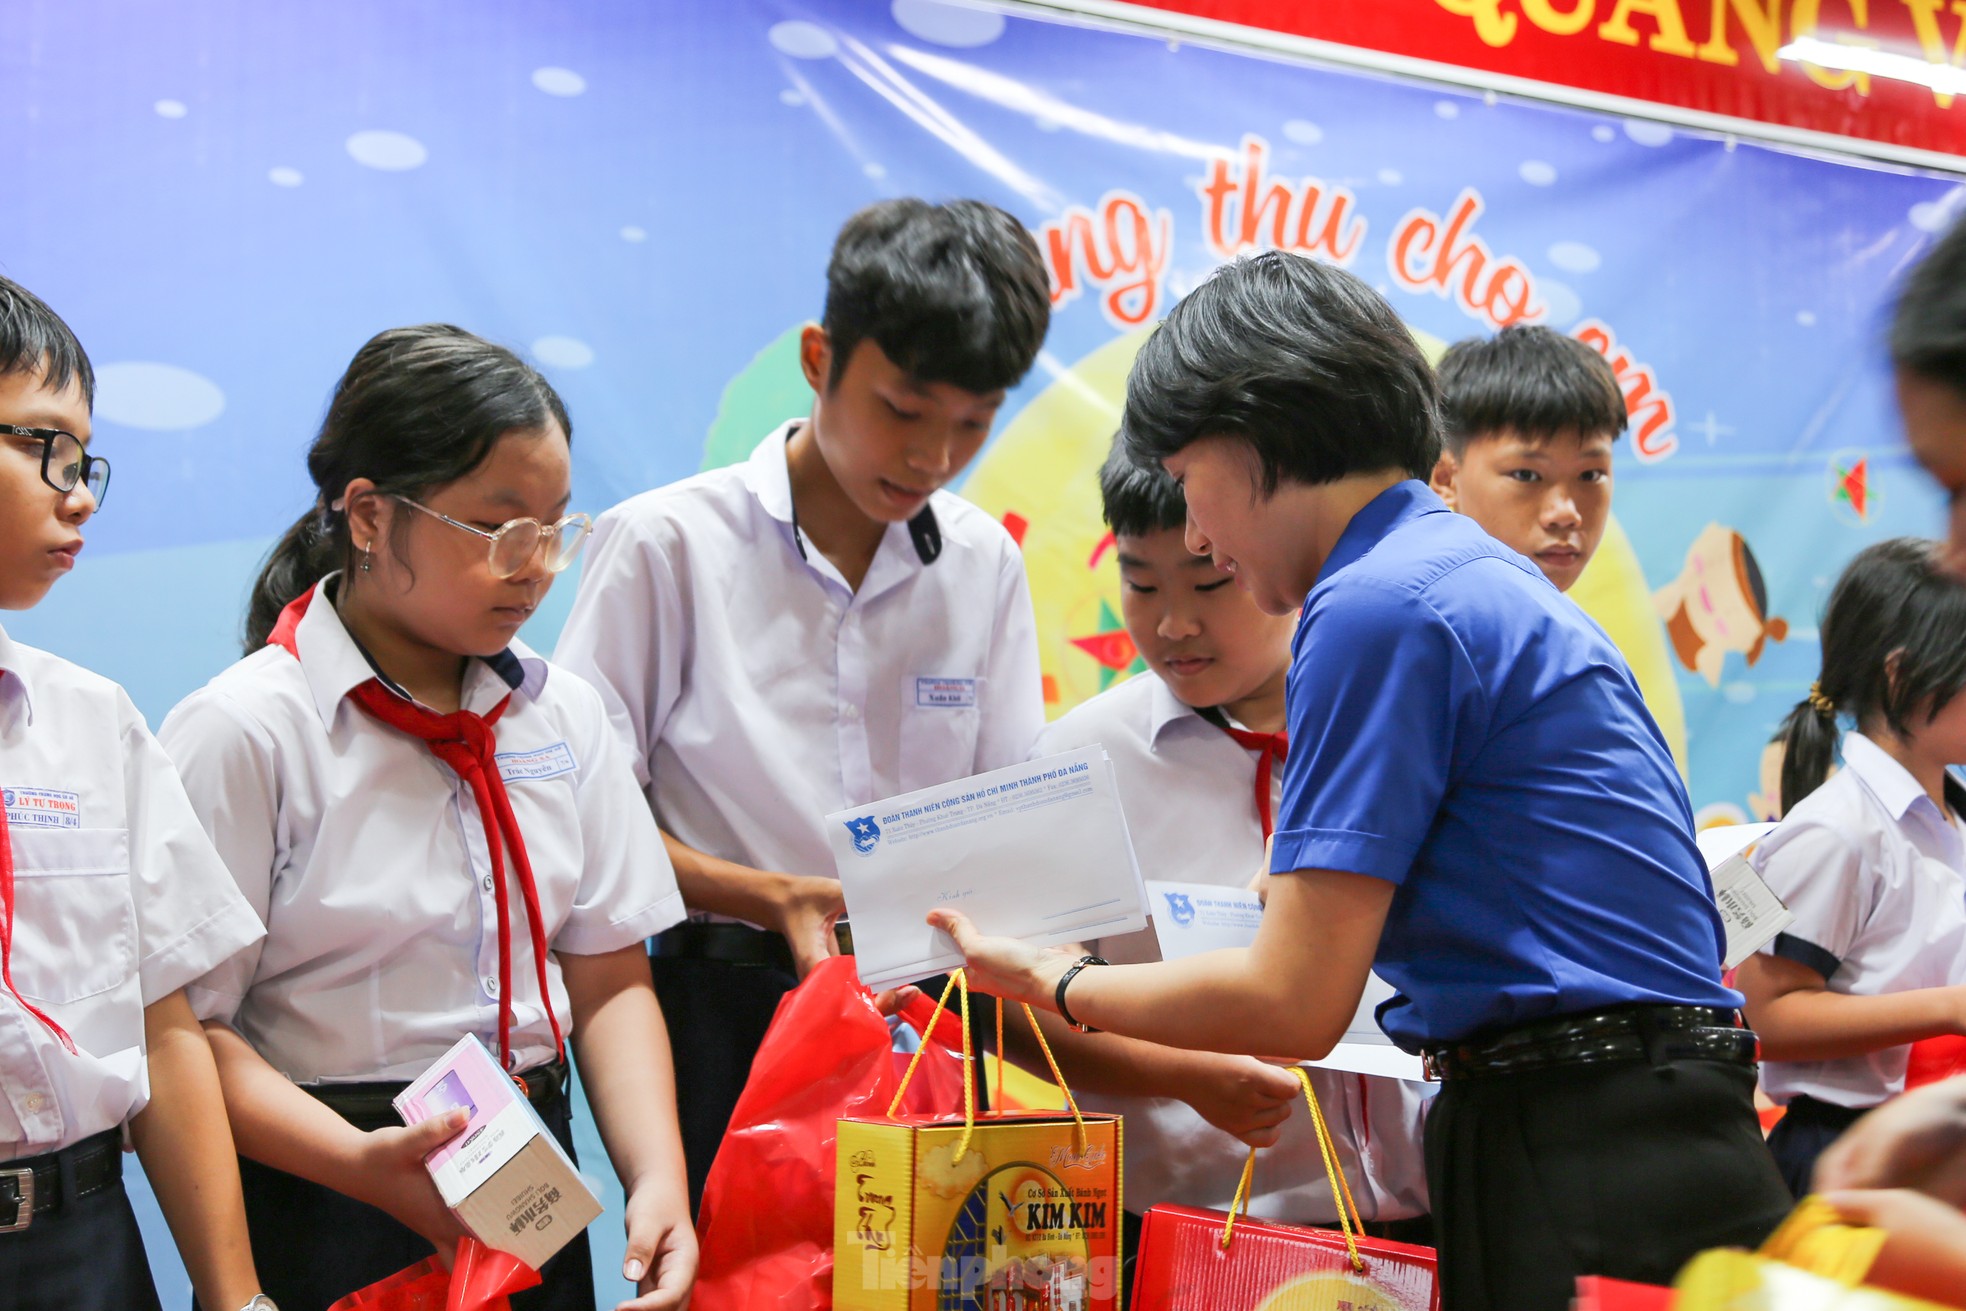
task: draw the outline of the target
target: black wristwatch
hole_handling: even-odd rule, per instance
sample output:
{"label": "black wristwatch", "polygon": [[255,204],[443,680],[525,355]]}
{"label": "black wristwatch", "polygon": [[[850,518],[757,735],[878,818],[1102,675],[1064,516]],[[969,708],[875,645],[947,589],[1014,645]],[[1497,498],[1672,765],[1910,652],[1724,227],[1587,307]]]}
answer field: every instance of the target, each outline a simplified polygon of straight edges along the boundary
{"label": "black wristwatch", "polygon": [[1110,963],[1096,956],[1087,955],[1075,962],[1059,980],[1054,993],[1055,1008],[1060,1016],[1072,1030],[1081,1033],[1095,1033],[1100,1031],[1078,1021],[1071,1015],[1066,1002],[1066,993],[1068,985],[1081,970],[1090,965],[1104,966]]}

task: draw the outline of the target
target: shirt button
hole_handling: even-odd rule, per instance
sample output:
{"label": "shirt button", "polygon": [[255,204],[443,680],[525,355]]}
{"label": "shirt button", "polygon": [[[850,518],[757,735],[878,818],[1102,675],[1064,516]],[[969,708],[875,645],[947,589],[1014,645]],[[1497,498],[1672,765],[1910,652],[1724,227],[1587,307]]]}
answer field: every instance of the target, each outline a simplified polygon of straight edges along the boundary
{"label": "shirt button", "polygon": [[488,891],[493,889],[494,885],[492,876],[486,875],[483,880],[483,887]]}
{"label": "shirt button", "polygon": [[25,1101],[26,1109],[31,1113],[37,1113],[44,1109],[47,1103],[46,1097],[38,1093],[28,1095]]}
{"label": "shirt button", "polygon": [[843,708],[843,717],[848,722],[858,722],[861,717],[861,712],[858,704],[848,703]]}
{"label": "shirt button", "polygon": [[484,985],[488,994],[494,997],[498,995],[499,988],[497,979],[489,977],[484,980]]}

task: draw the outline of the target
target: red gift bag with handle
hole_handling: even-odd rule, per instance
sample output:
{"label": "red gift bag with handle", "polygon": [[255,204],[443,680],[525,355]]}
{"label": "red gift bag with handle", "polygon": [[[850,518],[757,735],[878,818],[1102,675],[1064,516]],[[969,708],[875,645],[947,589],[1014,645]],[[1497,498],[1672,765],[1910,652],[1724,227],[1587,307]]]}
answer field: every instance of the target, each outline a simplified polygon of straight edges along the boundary
{"label": "red gift bag with handle", "polygon": [[[781,1002],[756,1058],[706,1183],[698,1223],[699,1275],[690,1300],[693,1311],[810,1311],[831,1306],[837,1124],[841,1118],[884,1110],[897,1092],[906,1057],[895,1054],[889,1026],[874,1006],[874,994],[860,984],[852,956],[825,959]],[[961,1100],[963,1052],[938,1036],[930,1040],[903,1103],[910,1109],[937,1109]],[[900,1018],[922,1035],[935,1008],[925,996],[901,1011]]]}
{"label": "red gift bag with handle", "polygon": [[1342,1227],[1336,1232],[1244,1218],[1238,1214],[1252,1182],[1257,1152],[1251,1151],[1229,1213],[1165,1204],[1152,1207],[1144,1216],[1132,1311],[1255,1311],[1259,1307],[1296,1308],[1350,1306],[1381,1311],[1438,1311],[1437,1260],[1433,1248],[1363,1237],[1356,1208],[1307,1072],[1296,1068],[1312,1118]]}
{"label": "red gift bag with handle", "polygon": [[510,1311],[509,1294],[540,1285],[540,1274],[513,1255],[486,1247],[468,1235],[458,1243],[452,1267],[447,1271],[435,1255],[390,1277],[335,1301],[327,1311]]}

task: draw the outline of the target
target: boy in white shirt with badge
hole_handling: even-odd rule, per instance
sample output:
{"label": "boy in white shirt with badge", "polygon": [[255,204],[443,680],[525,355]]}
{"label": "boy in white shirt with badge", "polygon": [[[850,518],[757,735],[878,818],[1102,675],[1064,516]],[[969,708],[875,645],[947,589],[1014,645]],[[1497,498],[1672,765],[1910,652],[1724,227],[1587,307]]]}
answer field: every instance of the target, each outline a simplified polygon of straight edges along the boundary
{"label": "boy in white shirt with badge", "polygon": [[[1034,755],[1101,744],[1112,758],[1136,853],[1148,880],[1236,885],[1261,866],[1280,790],[1285,751],[1285,688],[1295,616],[1267,616],[1208,556],[1191,554],[1184,539],[1186,509],[1182,491],[1165,472],[1133,465],[1117,446],[1100,474],[1104,519],[1115,534],[1124,624],[1149,669],[1090,700],[1042,730]],[[1048,1039],[1082,1105],[1126,1116],[1127,1253],[1135,1251],[1139,1216],[1158,1202],[1228,1209],[1251,1143],[1262,1147],[1248,1213],[1289,1223],[1323,1224],[1337,1221],[1310,1118],[1293,1112],[1302,1088],[1290,1071],[1251,1057],[1185,1051],[1109,1034],[1075,1032],[1053,1013],[1037,1012]],[[1312,1079],[1364,1219],[1384,1237],[1431,1242],[1420,1132],[1426,1097],[1421,1085],[1330,1070],[1313,1070]],[[1087,944],[1093,955],[1118,963],[1160,960],[1160,947],[1151,929]]]}
{"label": "boy in white shirt with badge", "polygon": [[640,495],[602,515],[556,658],[604,689],[695,918],[658,938],[653,949],[654,978],[675,1039],[679,1104],[694,1203],[777,1002],[815,962],[840,950],[834,928],[844,908],[822,822],[830,811],[1022,761],[1044,717],[1034,621],[1021,557],[1007,531],[981,511],[943,490],[980,450],[1003,398],[1033,363],[1049,322],[1048,278],[1035,242],[1013,216],[983,202],[895,199],[864,209],[842,228],[829,267],[824,321],[805,328],[800,361],[815,395],[811,414],[768,433],[748,462]]}
{"label": "boy in white shirt with badge", "polygon": [[[122,1178],[125,1132],[141,1158],[203,1305],[216,1310],[271,1307],[258,1293],[227,1120],[210,1046],[184,995],[184,985],[264,935],[198,823],[175,771],[121,687],[45,652],[15,642],[0,629],[0,1311],[140,1311],[160,1305]],[[0,277],[0,610],[30,609],[75,565],[86,525],[108,490],[108,462],[87,453],[93,392],[92,366],[70,330],[41,300]]]}

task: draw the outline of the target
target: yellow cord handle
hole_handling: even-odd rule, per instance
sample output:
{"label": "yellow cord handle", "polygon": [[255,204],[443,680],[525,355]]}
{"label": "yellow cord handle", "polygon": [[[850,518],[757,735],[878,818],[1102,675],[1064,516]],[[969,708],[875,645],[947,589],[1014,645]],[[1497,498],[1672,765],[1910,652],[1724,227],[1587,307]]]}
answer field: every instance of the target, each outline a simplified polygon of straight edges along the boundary
{"label": "yellow cord handle", "polygon": [[[966,1155],[975,1124],[974,1088],[969,999],[965,970],[954,970],[934,1009],[888,1109],[886,1117],[894,1119],[923,1055],[927,1052],[933,1032],[946,1007],[952,990],[960,989],[963,1058],[964,1130],[951,1160],[958,1163]],[[1083,1156],[1090,1142],[1084,1119],[1029,1005],[1021,1005],[1053,1077],[1064,1096],[1075,1122],[1075,1151]],[[996,1016],[997,1046],[997,1116],[1003,1114],[1003,1002],[998,998]]]}
{"label": "yellow cord handle", "polygon": [[[1362,1223],[1326,1121],[1306,1070],[1298,1065],[1292,1069],[1300,1083],[1310,1112],[1351,1266],[1357,1272],[1364,1273],[1366,1268],[1357,1246],[1356,1235],[1362,1228]],[[1220,1243],[1224,1251],[1230,1247],[1235,1221],[1247,1202],[1252,1185],[1257,1149],[1251,1148],[1229,1210]]]}

